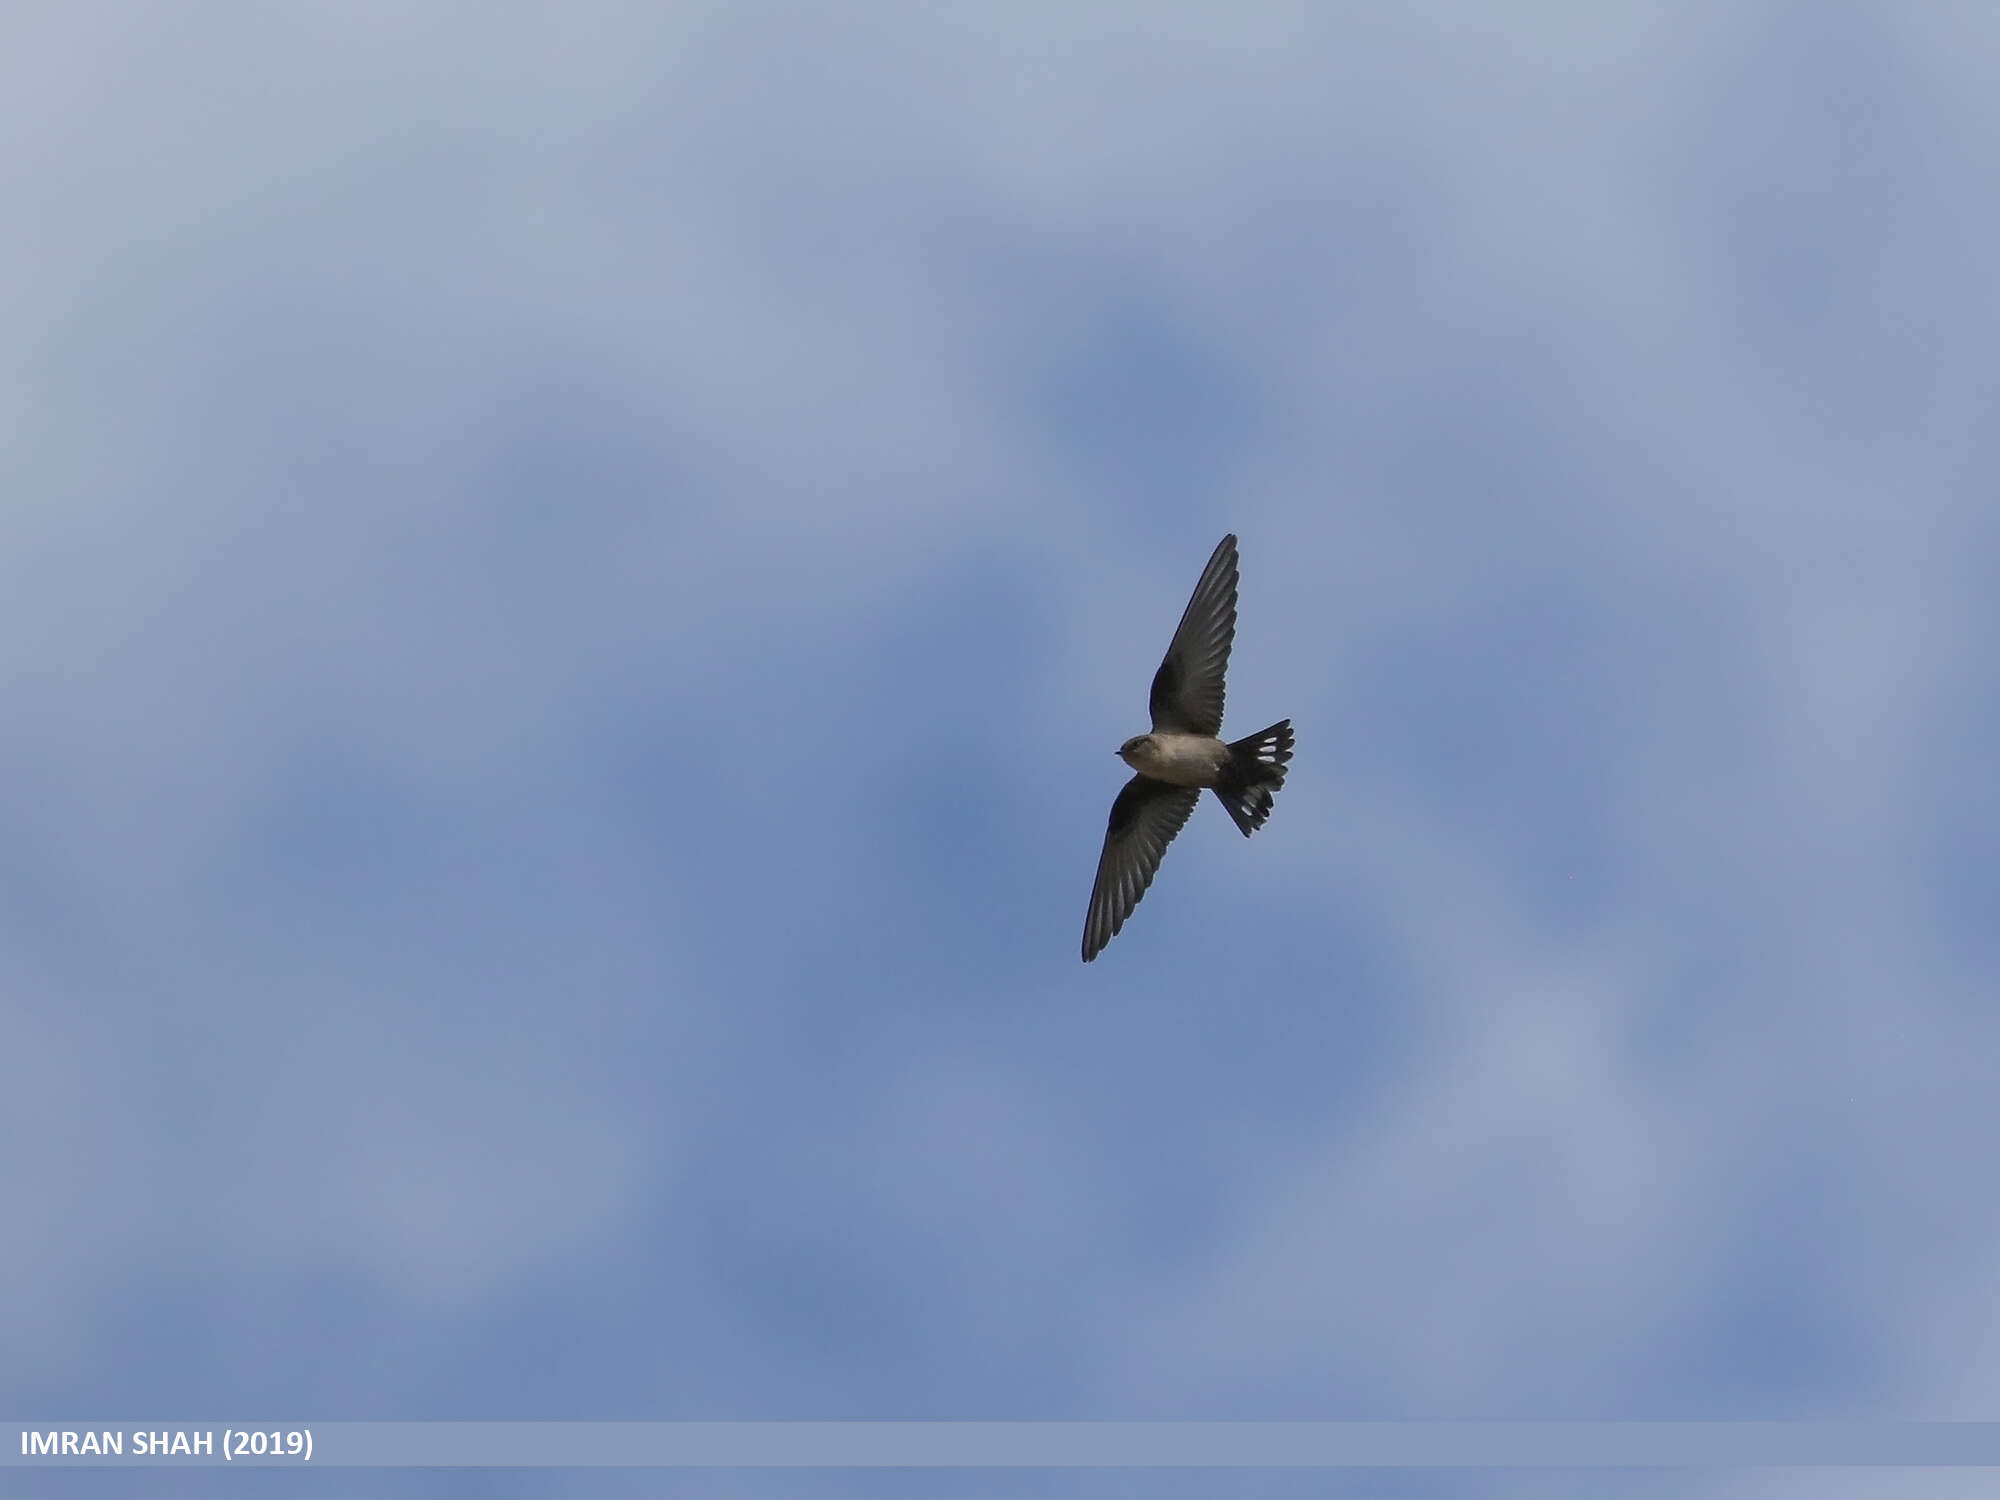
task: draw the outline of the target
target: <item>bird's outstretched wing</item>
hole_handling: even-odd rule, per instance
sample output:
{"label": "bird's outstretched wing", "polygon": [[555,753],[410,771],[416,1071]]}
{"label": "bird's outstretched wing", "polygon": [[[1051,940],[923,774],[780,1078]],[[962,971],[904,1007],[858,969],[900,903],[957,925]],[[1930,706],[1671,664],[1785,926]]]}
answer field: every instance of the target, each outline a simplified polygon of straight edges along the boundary
{"label": "bird's outstretched wing", "polygon": [[1135,774],[1114,801],[1089,906],[1082,947],[1083,961],[1090,962],[1120,929],[1149,886],[1168,845],[1186,823],[1200,795],[1199,789],[1180,787]]}
{"label": "bird's outstretched wing", "polygon": [[1207,563],[1152,684],[1149,704],[1153,730],[1219,736],[1223,717],[1226,671],[1235,628],[1238,577],[1236,536],[1224,536]]}

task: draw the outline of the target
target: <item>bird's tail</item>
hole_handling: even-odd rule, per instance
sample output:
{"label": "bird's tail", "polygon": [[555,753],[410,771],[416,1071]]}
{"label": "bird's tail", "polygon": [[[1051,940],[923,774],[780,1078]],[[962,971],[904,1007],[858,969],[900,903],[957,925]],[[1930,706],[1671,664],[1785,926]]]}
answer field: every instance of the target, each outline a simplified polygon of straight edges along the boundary
{"label": "bird's tail", "polygon": [[1274,795],[1285,781],[1286,767],[1293,754],[1293,731],[1288,718],[1229,745],[1232,760],[1213,790],[1241,832],[1248,837],[1267,820],[1273,805]]}

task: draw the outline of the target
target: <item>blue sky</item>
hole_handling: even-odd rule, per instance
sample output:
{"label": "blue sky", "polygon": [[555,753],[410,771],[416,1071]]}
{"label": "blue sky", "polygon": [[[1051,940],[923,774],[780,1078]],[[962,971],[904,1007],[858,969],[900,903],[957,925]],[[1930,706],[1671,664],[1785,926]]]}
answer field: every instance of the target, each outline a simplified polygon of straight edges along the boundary
{"label": "blue sky", "polygon": [[[2000,1386],[2000,982],[2000,443],[1993,420],[2000,327],[2000,22],[1976,6],[1737,4],[1104,6],[33,6],[0,59],[0,385],[13,418],[0,476],[0,1136],[13,1223],[0,1242],[0,1407],[54,1418],[1991,1418]],[[1087,970],[1076,948],[1122,741],[1201,564],[1224,531],[1240,534],[1244,577],[1229,727],[1295,720],[1293,779],[1254,843],[1204,806],[1123,935]],[[1200,1495],[1216,1476],[316,1474],[285,1483],[324,1494]],[[1231,1477],[1235,1494],[1601,1494],[1606,1476]],[[1737,1499],[1794,1493],[1799,1475],[1619,1478],[1619,1493]],[[50,1494],[216,1494],[213,1474],[37,1476]],[[1973,1495],[1978,1475],[1815,1475],[1822,1495]]]}

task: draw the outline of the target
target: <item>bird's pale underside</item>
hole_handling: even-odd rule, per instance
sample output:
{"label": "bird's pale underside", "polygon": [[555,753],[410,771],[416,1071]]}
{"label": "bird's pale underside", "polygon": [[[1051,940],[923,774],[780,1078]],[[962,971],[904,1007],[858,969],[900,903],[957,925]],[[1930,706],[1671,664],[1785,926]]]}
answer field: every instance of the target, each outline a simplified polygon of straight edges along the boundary
{"label": "bird's pale underside", "polygon": [[1081,944],[1084,962],[1091,962],[1120,929],[1149,886],[1167,847],[1185,824],[1204,788],[1213,790],[1245,837],[1264,824],[1293,752],[1293,733],[1288,719],[1232,744],[1220,740],[1227,667],[1235,629],[1238,574],[1236,537],[1224,536],[1203,571],[1152,685],[1149,704],[1152,732],[1128,739],[1117,753],[1136,771],[1113,803]]}

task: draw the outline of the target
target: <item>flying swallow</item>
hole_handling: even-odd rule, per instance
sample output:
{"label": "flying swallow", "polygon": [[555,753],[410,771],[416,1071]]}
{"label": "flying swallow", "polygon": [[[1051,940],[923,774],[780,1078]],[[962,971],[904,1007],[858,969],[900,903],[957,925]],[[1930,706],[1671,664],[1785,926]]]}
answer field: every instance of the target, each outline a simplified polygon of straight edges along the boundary
{"label": "flying swallow", "polygon": [[1167,846],[1184,826],[1205,787],[1212,790],[1246,838],[1265,823],[1293,752],[1293,732],[1288,718],[1233,744],[1220,740],[1226,672],[1235,629],[1238,574],[1236,536],[1224,536],[1207,563],[1152,684],[1149,703],[1152,731],[1126,740],[1117,753],[1136,773],[1113,801],[1081,945],[1083,961],[1090,962],[1118,932],[1151,883]]}

